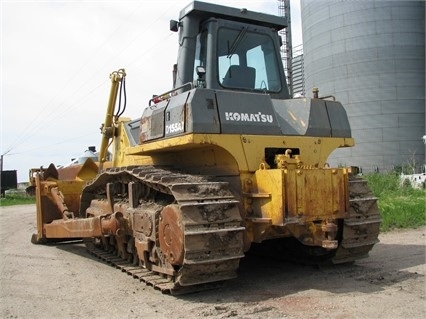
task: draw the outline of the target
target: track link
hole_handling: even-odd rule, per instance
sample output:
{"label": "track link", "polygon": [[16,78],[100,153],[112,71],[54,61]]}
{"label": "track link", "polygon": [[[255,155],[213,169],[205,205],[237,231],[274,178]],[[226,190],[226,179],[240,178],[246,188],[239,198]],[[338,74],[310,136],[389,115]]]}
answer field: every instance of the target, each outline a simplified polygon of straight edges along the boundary
{"label": "track link", "polygon": [[[207,177],[184,174],[152,166],[140,167],[114,168],[98,175],[83,191],[82,202],[88,205],[93,199],[101,197],[109,197],[105,194],[105,185],[113,183],[119,183],[127,185],[131,183],[137,183],[143,186],[145,194],[157,192],[173,198],[173,203],[156,204],[163,209],[158,218],[151,221],[155,226],[151,240],[151,244],[155,243],[153,250],[160,255],[161,262],[151,267],[141,267],[117,256],[117,249],[105,251],[100,245],[86,244],[87,248],[92,254],[164,293],[178,294],[187,293],[208,289],[217,288],[222,281],[235,278],[240,259],[244,257],[243,250],[243,230],[242,223],[236,200],[228,188],[228,184],[224,182],[210,181]],[[170,265],[177,254],[172,246],[170,251],[164,249],[168,241],[173,242],[174,231],[167,232],[168,227],[173,230],[179,226],[182,231],[183,251],[182,263]],[[113,200],[132,208],[128,211],[140,210],[143,214],[145,202],[138,199],[139,205],[133,208],[131,202],[136,202],[134,197],[127,195]],[[174,207],[179,213],[178,222],[167,220],[163,214],[165,209],[170,206]],[[137,234],[137,229],[132,229],[133,235]],[[131,212],[127,218],[132,219]],[[165,229],[161,232],[159,225]],[[165,238],[159,238],[161,234]]]}
{"label": "track link", "polygon": [[207,290],[220,288],[224,286],[223,282],[215,282],[186,287],[177,285],[172,279],[164,276],[163,274],[143,268],[116,256],[113,252],[107,252],[98,248],[91,248],[87,247],[88,251],[94,256],[98,258],[102,261],[118,269],[137,280],[138,280],[166,294],[178,295],[185,294]]}
{"label": "track link", "polygon": [[350,262],[367,257],[369,252],[375,244],[379,242],[378,238],[381,220],[380,212],[377,203],[377,199],[373,194],[367,184],[367,181],[359,177],[351,176],[349,182],[349,218],[344,219],[343,226],[342,240],[332,260],[335,264]]}

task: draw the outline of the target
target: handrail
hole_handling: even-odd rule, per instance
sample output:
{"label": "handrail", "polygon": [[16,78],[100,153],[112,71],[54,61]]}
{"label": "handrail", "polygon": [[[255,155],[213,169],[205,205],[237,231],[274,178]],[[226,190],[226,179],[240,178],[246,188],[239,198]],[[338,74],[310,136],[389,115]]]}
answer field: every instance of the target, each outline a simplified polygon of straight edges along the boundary
{"label": "handrail", "polygon": [[166,99],[170,98],[172,93],[185,87],[188,86],[190,87],[189,90],[193,88],[193,84],[190,82],[188,82],[179,87],[175,88],[160,95],[158,95],[149,100],[149,106],[151,106],[151,103],[154,102],[155,104]]}
{"label": "handrail", "polygon": [[332,98],[334,102],[335,100],[336,102],[336,100],[335,96],[331,95],[327,95],[329,96],[323,96],[318,98],[321,99],[325,99]]}

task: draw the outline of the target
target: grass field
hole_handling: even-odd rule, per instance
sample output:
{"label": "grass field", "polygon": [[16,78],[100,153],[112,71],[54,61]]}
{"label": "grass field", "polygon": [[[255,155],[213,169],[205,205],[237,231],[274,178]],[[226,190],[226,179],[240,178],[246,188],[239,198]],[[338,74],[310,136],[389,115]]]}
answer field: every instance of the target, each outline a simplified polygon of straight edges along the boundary
{"label": "grass field", "polygon": [[426,225],[426,190],[422,189],[414,189],[408,185],[401,185],[398,173],[387,173],[385,174],[371,174],[365,175],[369,185],[375,195],[379,198],[378,205],[382,215],[381,231],[387,231],[396,228],[413,228]]}
{"label": "grass field", "polygon": [[35,202],[35,197],[33,196],[27,196],[26,194],[16,192],[18,193],[7,193],[6,192],[5,197],[0,197],[0,206],[1,206],[21,205],[26,204],[34,204]]}

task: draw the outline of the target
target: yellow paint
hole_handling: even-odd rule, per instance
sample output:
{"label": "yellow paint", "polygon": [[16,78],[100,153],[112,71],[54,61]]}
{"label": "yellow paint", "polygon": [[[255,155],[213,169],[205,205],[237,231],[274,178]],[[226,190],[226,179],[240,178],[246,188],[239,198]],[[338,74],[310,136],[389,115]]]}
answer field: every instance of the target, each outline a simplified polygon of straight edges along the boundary
{"label": "yellow paint", "polygon": [[[325,166],[329,156],[336,148],[354,146],[353,138],[333,138],[325,137],[317,138],[301,136],[275,136],[218,134],[188,134],[160,140],[156,140],[135,146],[130,146],[128,140],[120,136],[121,141],[116,144],[115,151],[119,154],[114,160],[114,166],[157,164],[173,164],[173,160],[180,160],[175,156],[181,152],[185,153],[185,160],[186,164],[204,166],[204,160],[201,150],[211,149],[213,153],[223,156],[228,156],[233,159],[224,159],[228,168],[235,161],[239,173],[256,171],[261,163],[265,163],[265,148],[300,148],[300,155],[305,165],[321,168]],[[220,164],[224,164],[222,160],[219,160]],[[167,159],[171,154],[172,159]],[[125,129],[121,129],[122,134]]]}

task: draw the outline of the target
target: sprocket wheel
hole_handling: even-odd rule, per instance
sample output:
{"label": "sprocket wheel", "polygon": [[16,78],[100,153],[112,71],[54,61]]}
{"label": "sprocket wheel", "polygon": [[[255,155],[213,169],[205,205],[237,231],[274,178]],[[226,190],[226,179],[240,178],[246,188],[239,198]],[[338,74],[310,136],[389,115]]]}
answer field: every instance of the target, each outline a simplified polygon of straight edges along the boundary
{"label": "sprocket wheel", "polygon": [[173,204],[165,207],[162,211],[159,218],[159,241],[161,250],[165,257],[166,261],[173,265],[182,265],[184,258],[184,231],[183,227],[181,214],[178,205]]}

